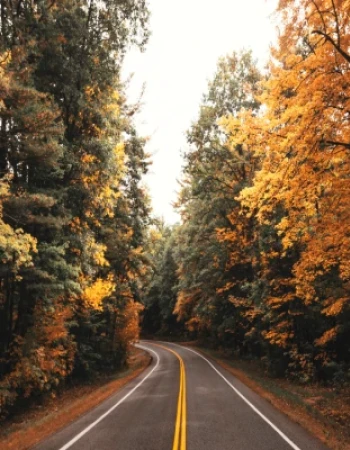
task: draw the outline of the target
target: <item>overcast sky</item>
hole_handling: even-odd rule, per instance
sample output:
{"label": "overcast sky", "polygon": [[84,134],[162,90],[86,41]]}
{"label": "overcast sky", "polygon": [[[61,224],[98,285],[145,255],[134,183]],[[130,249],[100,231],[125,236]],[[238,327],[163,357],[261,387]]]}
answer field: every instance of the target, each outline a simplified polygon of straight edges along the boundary
{"label": "overcast sky", "polygon": [[167,223],[173,223],[180,220],[171,204],[175,201],[179,187],[177,182],[180,178],[182,162],[181,154],[186,148],[185,133],[197,116],[202,96],[206,90],[208,81],[214,75],[218,58],[235,50],[251,49],[262,66],[268,58],[269,46],[276,34],[275,25],[271,15],[278,0],[148,0],[151,13],[150,28],[152,34],[145,52],[141,53],[137,50],[130,51],[126,58],[124,66],[124,78],[134,73],[128,92],[129,99],[134,102],[139,96],[144,82],[146,87],[143,99],[143,108],[137,119],[138,130],[141,135],[151,137],[146,149],[152,156],[153,163],[146,181],[150,191],[154,212],[158,216],[163,216]]}

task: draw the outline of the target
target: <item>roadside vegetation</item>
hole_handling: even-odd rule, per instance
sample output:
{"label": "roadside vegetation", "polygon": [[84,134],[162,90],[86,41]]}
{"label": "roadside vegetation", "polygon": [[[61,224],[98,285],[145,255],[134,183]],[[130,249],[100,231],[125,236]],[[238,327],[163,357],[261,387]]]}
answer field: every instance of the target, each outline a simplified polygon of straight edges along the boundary
{"label": "roadside vegetation", "polygon": [[0,418],[13,417],[25,408],[53,396],[64,387],[111,375],[126,367],[132,342],[138,339],[141,325],[144,336],[165,336],[180,340],[195,340],[212,349],[224,351],[232,363],[269,390],[281,390],[275,395],[312,413],[331,417],[344,440],[348,437],[350,369],[350,15],[350,0],[279,0],[276,14],[280,37],[271,52],[268,68],[261,70],[248,49],[222,57],[203,97],[197,120],[189,125],[181,188],[177,205],[182,221],[173,227],[151,217],[150,200],[141,180],[150,163],[145,150],[146,139],[138,135],[134,118],[139,105],[129,105],[120,75],[123,58],[131,44],[143,48],[148,38],[148,10],[144,0],[39,0],[0,0]]}
{"label": "roadside vegetation", "polygon": [[0,449],[5,450],[25,450],[31,448],[39,442],[73,422],[110,397],[144,370],[149,365],[151,357],[143,351],[132,347],[128,359],[128,367],[111,374],[101,375],[97,378],[83,381],[79,380],[65,385],[50,395],[44,396],[38,401],[34,401],[25,409],[19,410],[15,417],[5,420],[2,424],[0,434]]}
{"label": "roadside vegetation", "polygon": [[227,350],[237,357],[257,359],[269,374],[306,384],[315,382],[333,386],[349,385],[350,379],[350,299],[350,193],[349,189],[350,151],[350,66],[349,1],[305,0],[280,1],[276,12],[280,26],[279,40],[272,52],[269,67],[261,72],[249,51],[235,52],[221,59],[204,95],[198,117],[187,132],[188,145],[178,206],[183,223],[170,229],[159,226],[153,230],[153,271],[149,279],[145,296],[144,329],[149,333],[187,334],[189,338],[200,339]]}
{"label": "roadside vegetation", "polygon": [[49,1],[0,1],[0,369],[0,419],[44,395],[54,392],[68,380],[90,378],[126,366],[129,344],[138,337],[139,279],[144,270],[143,233],[149,221],[148,197],[140,181],[148,166],[148,159],[144,151],[145,140],[138,136],[134,123],[134,115],[138,105],[128,105],[120,78],[120,70],[126,50],[132,43],[143,48],[148,36],[148,12],[143,0],[119,1],[71,0]]}
{"label": "roadside vegetation", "polygon": [[[153,270],[146,289],[143,329],[148,334],[164,335],[174,339],[196,340],[205,348],[224,352],[226,366],[275,405],[335,449],[348,449],[350,410],[350,302],[349,298],[350,278],[350,193],[349,189],[350,159],[350,107],[349,1],[306,0],[298,1],[280,1],[277,13],[281,27],[278,44],[272,51],[269,67],[261,72],[249,51],[236,52],[222,58],[203,98],[198,117],[187,132],[188,147],[178,205],[183,223],[170,228],[159,226],[153,230]],[[222,353],[213,353],[222,360]]]}
{"label": "roadside vegetation", "polygon": [[197,119],[190,127],[187,134],[188,145],[178,205],[183,223],[173,227],[157,226],[153,231],[153,271],[146,286],[143,329],[146,333],[193,341],[225,362],[227,368],[334,449],[348,449],[350,410],[350,297],[350,192],[349,188],[350,160],[350,64],[349,1],[305,0],[280,0],[276,13],[280,28],[279,39],[272,51],[269,66],[264,70],[259,69],[250,51],[235,52],[222,58],[203,98]]}
{"label": "roadside vegetation", "polygon": [[[228,351],[210,349],[203,344],[196,349],[212,358],[220,365],[286,415],[293,421],[299,424],[324,443],[332,450],[350,450],[350,430],[349,426],[350,412],[350,386],[337,387],[316,383],[303,384],[291,381],[285,378],[278,378],[269,376],[259,362],[255,360],[245,360],[234,357]],[[196,347],[199,343],[192,342],[191,347]]]}

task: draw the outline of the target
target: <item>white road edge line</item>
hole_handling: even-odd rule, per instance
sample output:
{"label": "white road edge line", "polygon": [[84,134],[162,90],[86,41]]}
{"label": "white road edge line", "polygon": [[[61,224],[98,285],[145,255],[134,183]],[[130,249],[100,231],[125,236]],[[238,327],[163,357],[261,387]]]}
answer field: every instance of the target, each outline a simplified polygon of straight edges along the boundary
{"label": "white road edge line", "polygon": [[135,392],[135,390],[143,384],[152,374],[157,368],[159,366],[160,358],[157,352],[147,347],[143,347],[142,345],[137,345],[137,347],[147,351],[155,354],[157,359],[156,364],[153,368],[137,385],[120,400],[97,419],[92,423],[84,429],[72,439],[62,447],[58,450],[66,450],[69,448],[87,433],[107,416],[121,404],[131,395]]}
{"label": "white road edge line", "polygon": [[294,450],[302,450],[291,440],[258,409],[254,405],[236,388],[231,384],[219,370],[217,370],[215,366],[207,359],[198,352],[187,347],[182,346],[174,344],[189,351],[194,353],[199,356],[208,363],[217,374],[226,382],[243,401],[257,414],[275,431],[279,434],[281,438],[287,442]]}

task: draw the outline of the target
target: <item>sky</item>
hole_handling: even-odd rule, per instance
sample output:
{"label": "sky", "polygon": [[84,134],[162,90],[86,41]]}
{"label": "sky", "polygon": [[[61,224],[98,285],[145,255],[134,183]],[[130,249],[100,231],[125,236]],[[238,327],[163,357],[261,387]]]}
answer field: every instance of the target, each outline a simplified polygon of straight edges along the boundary
{"label": "sky", "polygon": [[135,121],[140,135],[149,137],[146,149],[151,155],[152,163],[145,182],[149,189],[155,216],[163,217],[166,223],[171,224],[181,220],[172,205],[176,198],[180,188],[178,182],[181,178],[181,170],[183,163],[182,155],[186,148],[186,131],[197,117],[202,96],[205,92],[209,81],[215,73],[217,62],[220,57],[243,48],[252,50],[262,67],[268,59],[269,47],[276,34],[276,28],[271,15],[278,0],[149,0],[151,36],[144,53],[134,48],[127,54],[123,69],[123,79],[127,79],[132,75],[127,92],[129,101],[133,102],[137,101],[145,84],[145,89],[142,99],[142,108]]}

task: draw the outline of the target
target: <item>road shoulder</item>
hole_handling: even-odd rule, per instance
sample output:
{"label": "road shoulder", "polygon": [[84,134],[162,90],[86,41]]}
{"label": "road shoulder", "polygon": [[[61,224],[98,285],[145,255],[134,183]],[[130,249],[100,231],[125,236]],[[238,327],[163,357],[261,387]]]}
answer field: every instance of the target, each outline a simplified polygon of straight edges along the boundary
{"label": "road shoulder", "polygon": [[350,431],[349,427],[350,411],[350,392],[349,388],[338,391],[334,389],[320,386],[304,386],[282,379],[275,379],[268,376],[255,363],[240,361],[229,357],[222,352],[212,350],[191,343],[186,345],[209,357],[270,403],[277,409],[287,415],[290,419],[299,424],[333,450],[350,450]]}
{"label": "road shoulder", "polygon": [[0,446],[2,450],[23,450],[31,448],[39,442],[72,422],[114,394],[129,382],[135,378],[147,368],[151,361],[150,355],[144,351],[139,349],[133,349],[129,361],[129,368],[116,374],[112,377],[106,378],[102,378],[95,383],[87,385],[81,385],[68,388],[55,398],[46,399],[42,405],[37,405],[24,412],[19,414],[12,420],[2,424],[0,435]]}

